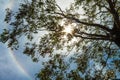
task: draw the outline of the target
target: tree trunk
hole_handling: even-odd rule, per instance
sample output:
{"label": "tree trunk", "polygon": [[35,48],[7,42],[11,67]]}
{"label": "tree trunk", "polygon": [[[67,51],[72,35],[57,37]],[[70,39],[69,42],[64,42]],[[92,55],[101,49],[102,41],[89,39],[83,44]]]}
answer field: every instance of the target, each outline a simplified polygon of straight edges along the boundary
{"label": "tree trunk", "polygon": [[[118,28],[117,27],[115,21],[113,27],[111,34],[113,36],[113,40],[120,49],[120,29]],[[120,27],[120,26],[119,25],[119,27]]]}
{"label": "tree trunk", "polygon": [[115,35],[117,36],[116,37],[114,41],[119,48],[120,48],[120,33]]}

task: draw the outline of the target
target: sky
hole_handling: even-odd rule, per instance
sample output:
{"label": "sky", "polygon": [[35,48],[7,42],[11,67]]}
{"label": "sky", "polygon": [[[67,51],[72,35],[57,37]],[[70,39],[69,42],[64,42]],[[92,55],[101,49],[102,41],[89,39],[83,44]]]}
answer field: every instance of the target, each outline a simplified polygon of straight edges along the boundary
{"label": "sky", "polygon": [[[41,58],[41,61],[40,61],[37,63],[32,62],[31,58],[28,56],[23,54],[21,49],[20,49],[16,51],[11,51],[7,46],[7,45],[0,42],[0,80],[34,80],[35,76],[35,74],[39,72],[39,71],[43,66],[41,64],[42,60],[44,60],[46,60]],[[10,8],[15,11],[18,9],[19,5],[19,3],[20,3],[25,0],[0,0],[0,32],[1,34],[2,30],[8,26],[4,21],[5,15],[5,9],[9,7]],[[64,0],[57,0],[58,3],[61,7],[63,9],[69,5],[68,3],[74,1],[72,0],[68,0],[70,1]],[[67,4],[65,5],[63,7],[63,4]]]}
{"label": "sky", "polygon": [[[7,45],[0,42],[0,80],[34,80],[35,76],[35,74],[39,72],[40,68],[42,68],[41,62],[36,63],[32,62],[31,58],[28,56],[23,54],[22,52],[23,51],[19,49],[19,50],[13,52],[6,46]],[[14,10],[17,10],[17,8],[19,4],[20,3],[22,3],[20,2],[24,0],[0,0],[0,34],[2,31],[2,29],[7,27],[7,25],[4,21],[5,15],[5,9],[8,7]]]}

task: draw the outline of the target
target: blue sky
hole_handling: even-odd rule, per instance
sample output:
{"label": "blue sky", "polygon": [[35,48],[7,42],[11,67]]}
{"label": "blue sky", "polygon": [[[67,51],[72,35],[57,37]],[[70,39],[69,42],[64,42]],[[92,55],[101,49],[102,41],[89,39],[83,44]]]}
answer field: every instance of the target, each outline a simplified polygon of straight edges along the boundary
{"label": "blue sky", "polygon": [[[40,68],[42,68],[41,63],[42,62],[37,63],[33,63],[30,57],[29,57],[25,55],[24,56],[21,50],[19,50],[14,52],[13,54],[16,59],[13,59],[12,55],[11,57],[11,53],[10,49],[7,48],[6,44],[0,43],[0,80],[31,80],[29,79],[34,80],[35,76],[36,73],[39,72]],[[18,4],[22,1],[24,0],[0,0],[0,34],[2,31],[2,29],[6,27],[6,23],[4,22],[5,14],[5,9],[8,7],[12,7],[13,10],[17,10]]]}

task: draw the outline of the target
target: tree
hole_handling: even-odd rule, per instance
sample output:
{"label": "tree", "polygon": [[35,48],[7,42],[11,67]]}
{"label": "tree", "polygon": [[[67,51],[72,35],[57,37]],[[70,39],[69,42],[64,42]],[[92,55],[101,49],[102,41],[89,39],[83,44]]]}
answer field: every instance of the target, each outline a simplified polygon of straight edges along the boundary
{"label": "tree", "polygon": [[[9,9],[5,9],[7,10],[5,21],[11,26],[7,28],[9,29],[4,29],[4,30],[0,37],[0,41],[6,43],[4,42],[8,42],[8,47],[11,47],[11,49],[18,49],[19,47],[19,42],[20,44],[19,38],[23,36],[27,38],[27,42],[25,44],[26,48],[25,46],[24,54],[26,54],[32,57],[33,61],[38,61],[38,55],[45,57],[43,56],[48,55],[52,58],[45,64],[45,68],[43,68],[37,76],[38,78],[43,80],[50,79],[54,79],[58,80],[65,79],[71,79],[75,80],[86,79],[112,79],[117,78],[117,77],[120,73],[119,74],[120,68],[120,50],[119,52],[120,44],[120,33],[119,35],[120,29],[120,0],[74,0],[74,1],[68,9],[64,10],[62,10],[55,0],[33,0],[30,2],[26,1],[25,3],[20,5],[19,11],[15,13]],[[63,57],[56,57],[56,55],[61,54],[61,56],[67,57],[69,53],[75,53],[68,59],[71,61],[77,64],[76,69],[66,72],[64,71],[67,71],[70,65],[67,61],[64,61]],[[35,39],[35,35],[39,35],[40,37],[37,38],[37,41],[41,40],[38,44]],[[46,31],[48,32],[42,36],[38,33],[42,33]],[[66,27],[69,27],[69,32],[65,31]],[[81,13],[80,10],[82,8],[84,13]],[[67,54],[64,54],[66,50]],[[60,23],[62,22],[63,24]],[[45,78],[48,77],[50,78]]]}

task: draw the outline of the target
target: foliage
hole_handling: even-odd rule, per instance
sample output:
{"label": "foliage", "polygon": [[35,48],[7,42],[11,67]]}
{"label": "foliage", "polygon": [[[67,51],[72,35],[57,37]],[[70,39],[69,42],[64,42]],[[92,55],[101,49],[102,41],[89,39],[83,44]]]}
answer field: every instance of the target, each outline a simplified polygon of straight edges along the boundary
{"label": "foliage", "polygon": [[[5,10],[7,11],[5,21],[10,25],[7,30],[6,28],[4,31],[0,36],[0,41],[4,43],[6,42],[8,43],[8,47],[11,47],[11,49],[18,49],[19,47],[19,42],[20,44],[19,38],[23,36],[26,37],[27,41],[25,44],[25,49],[23,52],[28,55],[36,62],[38,61],[39,55],[43,56],[48,55],[52,58],[50,60],[44,64],[46,66],[37,74],[37,78],[44,80],[56,79],[57,80],[72,79],[70,80],[91,79],[99,79],[97,80],[106,79],[113,79],[118,77],[120,70],[120,64],[119,66],[120,60],[119,61],[120,53],[119,49],[120,45],[120,11],[120,0],[74,0],[74,3],[71,4],[68,9],[64,10],[62,10],[55,0],[33,0],[30,2],[26,2],[25,4],[21,4],[18,12],[14,12],[8,9]],[[77,65],[76,69],[69,71],[69,73],[66,72],[70,66],[69,61],[64,61],[64,57],[60,57],[64,54],[65,59],[69,54],[74,53],[69,60],[72,61],[77,64]],[[72,29],[71,33],[68,33],[64,31],[65,27],[71,25]],[[80,9],[82,9],[83,13],[80,12]],[[36,35],[38,34],[37,39],[35,39]],[[54,55],[58,53],[62,55]],[[45,32],[46,30],[47,32],[46,34]],[[43,33],[44,32],[44,35],[42,35]]]}

